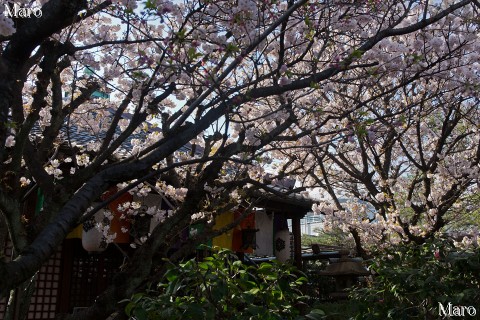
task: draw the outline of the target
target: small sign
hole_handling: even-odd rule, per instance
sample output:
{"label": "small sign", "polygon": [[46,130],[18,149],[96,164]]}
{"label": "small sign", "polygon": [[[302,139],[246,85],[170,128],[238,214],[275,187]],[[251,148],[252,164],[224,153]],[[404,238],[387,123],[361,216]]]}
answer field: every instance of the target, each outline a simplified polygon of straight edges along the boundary
{"label": "small sign", "polygon": [[472,306],[461,306],[453,305],[450,301],[445,307],[440,301],[439,303],[439,316],[444,317],[459,317],[472,316],[472,317],[476,315],[476,308]]}
{"label": "small sign", "polygon": [[42,15],[42,11],[40,7],[23,7],[16,3],[11,4],[5,3],[4,6],[4,16],[12,18],[29,18],[33,17],[40,18]]}

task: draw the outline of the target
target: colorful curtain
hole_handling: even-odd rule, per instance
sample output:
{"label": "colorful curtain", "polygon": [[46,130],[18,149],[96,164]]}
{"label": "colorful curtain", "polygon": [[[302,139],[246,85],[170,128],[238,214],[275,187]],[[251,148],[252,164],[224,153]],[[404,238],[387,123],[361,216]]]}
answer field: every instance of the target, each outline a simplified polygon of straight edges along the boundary
{"label": "colorful curtain", "polygon": [[[253,249],[255,245],[255,213],[253,212],[244,217],[240,224],[233,229],[232,250],[236,252],[253,253]],[[234,213],[234,219],[238,219],[243,215],[243,211],[240,210]]]}
{"label": "colorful curtain", "polygon": [[[214,238],[212,242],[214,247],[216,246],[227,249],[232,249],[233,230],[229,230],[223,234]],[[234,221],[234,214],[230,212],[231,213],[224,213],[217,216],[215,220],[215,224],[213,228],[215,230],[219,230],[226,226],[230,224]]]}

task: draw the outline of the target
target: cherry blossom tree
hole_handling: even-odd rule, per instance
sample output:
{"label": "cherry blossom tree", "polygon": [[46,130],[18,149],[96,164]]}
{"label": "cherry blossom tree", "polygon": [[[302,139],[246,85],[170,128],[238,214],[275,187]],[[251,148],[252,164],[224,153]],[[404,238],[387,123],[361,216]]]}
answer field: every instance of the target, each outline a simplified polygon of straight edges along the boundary
{"label": "cherry blossom tree", "polygon": [[[343,141],[323,147],[313,155],[322,163],[313,175],[330,194],[330,199],[319,205],[316,210],[328,212],[328,225],[340,227],[356,236],[358,249],[360,240],[370,246],[386,246],[404,241],[422,243],[465,214],[465,209],[472,206],[470,199],[478,190],[479,159],[480,155],[478,127],[478,99],[465,95],[455,95],[450,89],[440,86],[435,90],[430,82],[428,91],[405,95],[399,93],[386,104],[368,110],[380,116],[380,123],[371,123],[368,111],[349,116]],[[408,105],[403,113],[397,113],[396,102]],[[349,200],[341,202],[340,197]]]}
{"label": "cherry blossom tree", "polygon": [[[353,105],[355,110],[334,124],[341,132],[336,138],[323,140],[314,136],[310,137],[315,147],[302,154],[303,159],[310,159],[306,184],[322,188],[329,196],[314,209],[318,212],[326,213],[326,227],[339,227],[353,235],[359,252],[365,255],[366,251],[362,246],[386,246],[404,241],[422,243],[464,217],[468,209],[472,210],[472,198],[478,191],[480,150],[479,145],[478,80],[479,72],[478,40],[477,36],[466,36],[469,30],[478,30],[478,23],[460,15],[441,22],[441,31],[432,25],[412,35],[415,40],[409,47],[405,38],[385,41],[361,57],[360,61],[372,55],[386,59],[377,67],[358,71],[355,85],[343,77],[334,85],[332,80],[326,99],[342,111]],[[399,54],[391,54],[392,50],[400,50]],[[473,231],[473,236],[478,237],[478,231]],[[378,69],[386,71],[379,74]]]}
{"label": "cherry blossom tree", "polygon": [[[0,162],[0,235],[8,234],[14,249],[13,261],[0,262],[0,296],[8,296],[10,290],[23,287],[74,228],[128,190],[140,197],[155,191],[177,201],[172,212],[146,211],[160,220],[158,226],[142,242],[115,281],[91,308],[69,318],[102,319],[116,310],[118,302],[142,286],[181,229],[198,219],[212,220],[217,214],[247,200],[245,189],[259,187],[267,189],[266,172],[279,179],[289,176],[303,182],[302,188],[322,186],[336,199],[342,189],[363,200],[372,202],[378,213],[401,237],[416,238],[441,229],[446,214],[472,187],[478,173],[478,52],[478,0],[433,2],[425,1],[230,1],[99,1],[71,0],[29,1],[2,1],[6,6],[41,7],[41,17],[0,17]],[[43,191],[42,213],[27,219],[21,207],[32,190]],[[418,230],[408,226],[408,218],[432,227]],[[123,209],[131,216],[139,213],[137,203]],[[80,133],[90,138],[81,144],[74,137]],[[104,194],[114,186],[121,190],[114,195]],[[397,192],[401,187],[413,189],[411,193]],[[346,212],[336,201],[336,210]],[[377,235],[388,236],[382,228]],[[358,226],[352,227],[360,238]]]}

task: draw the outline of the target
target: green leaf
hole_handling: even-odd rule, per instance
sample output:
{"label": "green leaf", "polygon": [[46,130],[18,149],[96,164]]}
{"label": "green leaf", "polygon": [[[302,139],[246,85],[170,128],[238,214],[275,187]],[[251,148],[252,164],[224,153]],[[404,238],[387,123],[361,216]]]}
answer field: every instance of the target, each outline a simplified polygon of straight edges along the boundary
{"label": "green leaf", "polygon": [[185,39],[186,35],[186,31],[187,30],[183,29],[178,32],[176,34],[180,42],[181,42]]}
{"label": "green leaf", "polygon": [[271,264],[267,263],[263,262],[265,263],[262,263],[258,269],[258,271],[270,271],[274,268],[273,267]]}
{"label": "green leaf", "polygon": [[228,43],[226,47],[226,51],[228,54],[232,54],[240,51],[239,47],[232,43]]}
{"label": "green leaf", "polygon": [[211,294],[215,301],[219,301],[223,299],[227,294],[227,286],[225,282],[226,281],[221,280],[216,283],[216,284],[212,289]]}
{"label": "green leaf", "polygon": [[360,58],[365,52],[366,51],[360,50],[354,50],[351,55],[352,58]]}
{"label": "green leaf", "polygon": [[306,16],[304,20],[305,24],[310,27],[312,23],[311,22],[310,18],[307,16]]}
{"label": "green leaf", "polygon": [[148,320],[147,312],[142,308],[137,308],[133,310],[134,317],[138,320]]}
{"label": "green leaf", "polygon": [[195,47],[190,47],[187,52],[188,57],[190,60],[194,60],[200,57],[201,55],[202,57],[202,54],[197,52]]}
{"label": "green leaf", "polygon": [[315,89],[319,89],[320,87],[319,83],[312,81],[311,81],[309,85],[311,87],[309,88]]}
{"label": "green leaf", "polygon": [[256,294],[261,290],[257,287],[255,288],[253,288],[248,291],[250,293],[255,295]]}
{"label": "green leaf", "polygon": [[165,275],[166,279],[170,282],[174,281],[178,278],[178,274],[176,270],[174,269],[170,269],[170,271],[169,269]]}
{"label": "green leaf", "polygon": [[191,303],[187,305],[187,309],[185,311],[185,316],[190,316],[191,318],[198,319],[203,319],[205,314],[205,310],[204,309],[200,304],[195,303]]}
{"label": "green leaf", "polygon": [[134,295],[133,295],[131,299],[131,301],[135,304],[139,302],[144,296],[144,294],[142,293],[138,293]]}
{"label": "green leaf", "polygon": [[198,267],[202,269],[207,270],[209,269],[210,264],[206,262],[202,262],[198,264]]}
{"label": "green leaf", "polygon": [[125,312],[127,316],[131,316],[132,312],[131,314],[132,311],[135,307],[135,303],[130,302],[125,308]]}
{"label": "green leaf", "polygon": [[155,4],[154,3],[153,4],[151,0],[147,0],[145,4],[145,8],[148,9],[150,9],[155,10],[156,8]]}
{"label": "green leaf", "polygon": [[[236,267],[237,268],[241,268],[243,264],[242,261],[238,260],[237,260],[233,262],[232,266]],[[241,271],[243,271],[242,269]]]}
{"label": "green leaf", "polygon": [[264,309],[262,307],[254,305],[249,305],[246,311],[247,311],[247,313],[256,316],[254,315],[258,315],[262,313],[263,313]]}
{"label": "green leaf", "polygon": [[310,312],[310,313],[305,316],[306,318],[314,320],[318,320],[323,319],[324,315],[325,317],[325,312],[323,310],[317,309],[315,309]]}

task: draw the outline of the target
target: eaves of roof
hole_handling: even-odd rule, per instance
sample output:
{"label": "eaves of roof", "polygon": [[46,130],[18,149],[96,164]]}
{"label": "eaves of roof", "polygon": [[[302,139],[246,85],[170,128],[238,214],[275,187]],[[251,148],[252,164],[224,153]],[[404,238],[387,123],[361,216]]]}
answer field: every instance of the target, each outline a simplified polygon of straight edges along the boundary
{"label": "eaves of roof", "polygon": [[269,187],[274,192],[268,192],[260,189],[252,191],[250,195],[251,197],[256,199],[259,206],[271,211],[285,213],[289,219],[290,218],[297,217],[296,218],[305,216],[307,212],[311,211],[314,201],[297,193],[292,192],[285,188],[270,185]]}

